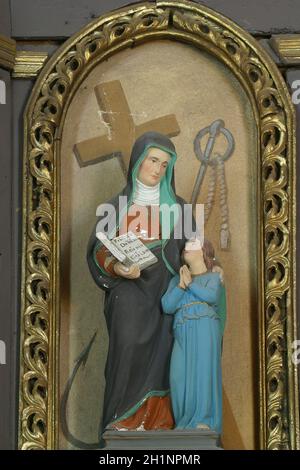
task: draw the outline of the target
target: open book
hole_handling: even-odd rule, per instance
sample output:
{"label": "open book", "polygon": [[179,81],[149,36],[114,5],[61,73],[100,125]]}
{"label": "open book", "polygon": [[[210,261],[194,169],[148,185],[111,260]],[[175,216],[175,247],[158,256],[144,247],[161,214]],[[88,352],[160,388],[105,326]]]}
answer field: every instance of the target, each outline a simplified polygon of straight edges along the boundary
{"label": "open book", "polygon": [[157,262],[158,258],[147,248],[133,232],[129,231],[128,233],[121,235],[110,240],[105,234],[101,232],[97,232],[96,237],[102,242],[115,258],[117,258],[120,262],[129,267],[133,264],[137,264],[141,270]]}

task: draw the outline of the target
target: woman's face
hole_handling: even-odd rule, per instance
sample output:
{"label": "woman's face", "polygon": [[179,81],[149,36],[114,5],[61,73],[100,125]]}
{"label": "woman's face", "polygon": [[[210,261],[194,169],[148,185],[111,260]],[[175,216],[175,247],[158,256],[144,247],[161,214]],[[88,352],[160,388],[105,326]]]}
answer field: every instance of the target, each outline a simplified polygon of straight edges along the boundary
{"label": "woman's face", "polygon": [[201,241],[198,239],[191,239],[186,242],[183,254],[184,261],[188,264],[194,260],[197,259],[202,259],[204,262],[203,257],[203,253]]}
{"label": "woman's face", "polygon": [[147,155],[141,164],[139,168],[138,177],[139,181],[148,186],[153,186],[157,185],[165,174],[168,164],[171,158],[169,154],[159,148],[151,147],[148,151]]}

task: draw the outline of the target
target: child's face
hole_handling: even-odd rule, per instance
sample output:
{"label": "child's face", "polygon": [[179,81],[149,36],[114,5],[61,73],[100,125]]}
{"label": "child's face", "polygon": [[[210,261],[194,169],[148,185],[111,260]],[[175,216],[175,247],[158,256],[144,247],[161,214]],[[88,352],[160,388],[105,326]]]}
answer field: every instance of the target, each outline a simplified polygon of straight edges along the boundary
{"label": "child's face", "polygon": [[203,253],[201,241],[197,239],[191,239],[186,242],[183,254],[184,261],[188,264],[194,260],[197,259],[199,260],[199,258],[203,260]]}

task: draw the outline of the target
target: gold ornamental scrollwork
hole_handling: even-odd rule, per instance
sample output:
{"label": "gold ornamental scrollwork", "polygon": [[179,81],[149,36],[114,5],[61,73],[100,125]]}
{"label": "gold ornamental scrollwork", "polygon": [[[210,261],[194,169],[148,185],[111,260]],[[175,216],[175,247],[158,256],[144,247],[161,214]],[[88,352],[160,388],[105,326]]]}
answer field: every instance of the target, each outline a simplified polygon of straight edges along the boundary
{"label": "gold ornamental scrollwork", "polygon": [[140,4],[120,10],[96,20],[67,41],[50,59],[42,70],[34,88],[25,113],[24,200],[23,222],[26,233],[23,242],[22,316],[19,448],[24,449],[49,449],[57,447],[58,420],[58,400],[59,294],[60,154],[60,140],[65,116],[70,102],[80,83],[98,63],[121,50],[143,42],[166,38],[187,43],[210,52],[229,67],[244,87],[252,104],[259,136],[258,155],[258,228],[259,261],[258,283],[259,289],[260,446],[267,449],[296,449],[299,445],[297,369],[290,360],[291,343],[296,337],[295,285],[295,159],[294,112],[286,86],[277,68],[267,54],[251,36],[229,20],[207,8],[191,2],[159,1],[155,4]]}

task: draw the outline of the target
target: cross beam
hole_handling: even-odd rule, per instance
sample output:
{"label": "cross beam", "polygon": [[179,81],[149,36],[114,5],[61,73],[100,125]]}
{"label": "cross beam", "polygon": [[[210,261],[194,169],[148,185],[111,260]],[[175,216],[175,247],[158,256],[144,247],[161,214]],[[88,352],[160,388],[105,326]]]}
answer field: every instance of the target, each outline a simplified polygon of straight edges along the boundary
{"label": "cross beam", "polygon": [[81,167],[98,163],[113,157],[119,157],[124,173],[126,173],[128,169],[132,146],[134,142],[139,136],[148,131],[156,131],[173,138],[181,132],[175,115],[171,114],[148,121],[140,125],[135,125],[129,106],[120,81],[117,80],[100,84],[95,87],[95,93],[101,112],[102,118],[109,130],[108,135],[96,137],[75,144],[74,149],[75,154]]}

